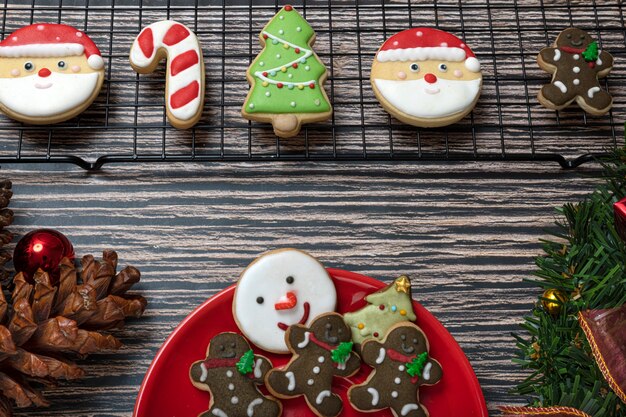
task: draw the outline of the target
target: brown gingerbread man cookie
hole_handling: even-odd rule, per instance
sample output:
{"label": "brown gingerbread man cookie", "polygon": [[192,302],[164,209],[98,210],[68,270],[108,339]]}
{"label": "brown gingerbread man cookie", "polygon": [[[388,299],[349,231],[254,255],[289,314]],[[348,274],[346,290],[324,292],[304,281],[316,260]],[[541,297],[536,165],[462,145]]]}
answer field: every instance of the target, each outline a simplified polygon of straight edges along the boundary
{"label": "brown gingerbread man cookie", "polygon": [[343,407],[341,398],[332,392],[333,376],[349,377],[360,369],[360,357],[352,351],[351,330],[345,323],[341,315],[336,313],[325,313],[315,318],[309,327],[298,324],[290,326],[285,335],[287,346],[294,356],[287,365],[279,369],[274,369],[269,372],[266,378],[266,386],[271,393],[280,398],[290,398],[300,396],[304,396],[309,406],[314,413],[322,417],[334,417],[340,414]]}
{"label": "brown gingerbread man cookie", "polygon": [[435,360],[429,357],[429,342],[419,327],[412,323],[402,322],[391,327],[382,342],[371,338],[363,343],[361,351],[364,362],[373,367],[373,371],[364,383],[350,387],[348,394],[349,401],[358,411],[371,412],[390,408],[395,417],[425,417],[429,415],[427,410],[419,401],[419,387],[423,385],[432,385],[438,382],[442,376],[442,369],[440,364]]}
{"label": "brown gingerbread man cookie", "polygon": [[267,358],[253,353],[247,340],[241,335],[229,332],[225,332],[217,335],[211,340],[207,349],[207,358],[193,363],[189,373],[192,384],[198,389],[210,392],[211,398],[209,409],[199,417],[237,417],[241,416],[256,417],[278,417],[282,411],[282,406],[279,401],[271,397],[262,395],[256,386],[262,384],[265,376],[272,367],[271,363]]}
{"label": "brown gingerbread man cookie", "polygon": [[537,57],[537,61],[540,67],[553,75],[551,83],[543,86],[538,95],[538,99],[541,104],[550,109],[559,110],[576,101],[581,108],[592,115],[602,115],[609,111],[613,101],[611,95],[600,87],[599,79],[607,76],[613,67],[613,58],[607,51],[598,51],[598,45],[587,32],[577,28],[569,28],[560,33],[552,47],[542,49]]}

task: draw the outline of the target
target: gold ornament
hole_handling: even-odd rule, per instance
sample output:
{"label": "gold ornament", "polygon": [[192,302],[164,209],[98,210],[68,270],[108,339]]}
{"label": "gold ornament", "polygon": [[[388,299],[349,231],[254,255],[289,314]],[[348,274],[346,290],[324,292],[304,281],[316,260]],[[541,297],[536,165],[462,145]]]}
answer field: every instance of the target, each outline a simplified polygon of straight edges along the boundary
{"label": "gold ornament", "polygon": [[542,304],[544,308],[549,314],[553,315],[557,315],[561,312],[562,304],[567,301],[567,297],[565,293],[557,289],[546,289],[542,295]]}
{"label": "gold ornament", "polygon": [[403,292],[408,294],[410,290],[411,286],[410,281],[406,276],[402,275],[402,276],[398,277],[395,282],[396,290],[398,292]]}

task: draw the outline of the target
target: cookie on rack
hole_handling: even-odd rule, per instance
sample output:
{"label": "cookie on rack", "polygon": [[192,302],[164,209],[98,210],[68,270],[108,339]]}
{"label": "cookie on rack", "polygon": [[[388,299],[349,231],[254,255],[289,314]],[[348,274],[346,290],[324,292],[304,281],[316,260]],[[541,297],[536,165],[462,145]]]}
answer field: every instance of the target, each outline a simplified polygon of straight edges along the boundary
{"label": "cookie on rack", "polygon": [[312,48],[315,40],[315,32],[303,17],[292,6],[286,5],[278,12],[263,29],[260,35],[260,41],[263,49],[248,68],[247,78],[251,87],[242,108],[242,116],[249,120],[271,123],[277,136],[287,138],[298,134],[303,124],[327,120],[332,115],[332,108],[324,89],[324,83],[327,77],[327,70]]}
{"label": "cookie on rack", "polygon": [[400,121],[412,125],[429,128],[450,125],[460,120],[472,111],[478,101],[482,87],[482,76],[480,63],[470,48],[461,40],[452,34],[437,29],[420,27],[402,31],[389,38],[378,51],[373,62],[371,72],[371,83],[375,94],[384,109]]}
{"label": "cookie on rack", "polygon": [[597,42],[584,30],[572,27],[565,30],[559,34],[553,46],[541,50],[537,58],[538,65],[545,71],[553,75],[550,83],[543,86],[538,94],[538,99],[541,104],[549,109],[558,110],[563,109],[575,101],[582,109],[593,115],[602,115],[609,111],[612,106],[613,100],[610,94],[600,86],[599,79],[607,76],[613,68],[613,57],[608,52],[599,50]]}
{"label": "cookie on rack", "polygon": [[78,115],[91,105],[100,92],[104,78],[104,62],[98,48],[88,35],[71,26],[60,24],[38,23],[18,29],[0,42],[0,110],[13,119],[30,124],[50,124],[62,122]]}

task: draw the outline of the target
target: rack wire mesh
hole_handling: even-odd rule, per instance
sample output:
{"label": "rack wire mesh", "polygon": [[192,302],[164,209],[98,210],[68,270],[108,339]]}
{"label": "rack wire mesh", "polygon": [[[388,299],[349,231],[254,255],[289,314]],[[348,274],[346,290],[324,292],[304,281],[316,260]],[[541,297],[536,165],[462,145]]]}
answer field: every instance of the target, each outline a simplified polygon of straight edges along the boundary
{"label": "rack wire mesh", "polygon": [[[68,162],[92,171],[110,163],[164,161],[180,162],[281,161],[400,160],[404,161],[445,160],[478,161],[553,161],[565,168],[575,167],[622,145],[625,115],[626,40],[622,1],[618,0],[538,0],[340,1],[292,1],[318,33],[314,48],[328,68],[330,76],[325,86],[335,110],[331,120],[306,126],[296,138],[278,140],[269,125],[242,120],[239,112],[248,89],[244,71],[259,52],[258,32],[284,3],[240,0],[57,0],[3,1],[1,29],[3,38],[21,26],[39,22],[61,22],[85,30],[98,45],[105,59],[106,81],[95,103],[84,113],[68,122],[49,126],[24,125],[0,116],[0,164]],[[403,124],[387,114],[377,103],[369,83],[370,65],[379,46],[392,34],[414,26],[433,26],[456,34],[469,44],[483,64],[484,83],[482,97],[472,114],[453,126],[435,129],[421,129]],[[143,26],[165,18],[177,20],[194,29],[203,47],[207,86],[202,121],[191,130],[176,130],[167,123],[164,104],[164,65],[151,75],[138,75],[129,67],[128,56],[130,45]],[[543,47],[551,44],[562,29],[574,25],[589,31],[617,60],[611,75],[601,83],[614,95],[614,109],[603,117],[590,117],[575,106],[556,113],[540,106],[536,99],[537,90],[551,78],[536,65],[536,54]]]}

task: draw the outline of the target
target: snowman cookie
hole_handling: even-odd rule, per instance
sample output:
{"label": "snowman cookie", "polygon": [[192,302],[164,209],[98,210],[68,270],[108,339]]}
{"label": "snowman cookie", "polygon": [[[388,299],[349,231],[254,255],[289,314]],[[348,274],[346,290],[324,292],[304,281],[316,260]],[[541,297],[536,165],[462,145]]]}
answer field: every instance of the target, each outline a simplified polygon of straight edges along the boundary
{"label": "snowman cookie", "polygon": [[246,416],[251,417],[277,417],[281,414],[282,406],[276,399],[264,395],[258,390],[257,385],[262,384],[267,372],[272,368],[272,364],[267,358],[254,354],[247,341],[240,334],[226,332],[217,335],[212,338],[207,349],[206,359],[195,362],[190,368],[189,374],[192,384],[198,389],[210,392],[211,398],[209,410],[201,414],[200,417]]}
{"label": "snowman cookie", "polygon": [[421,127],[439,127],[455,123],[471,112],[479,98],[482,87],[482,75],[479,62],[470,48],[461,40],[452,34],[436,29],[420,27],[406,30],[395,34],[384,43],[377,53],[372,65],[371,74],[371,83],[375,94],[384,109],[402,122]]}
{"label": "snowman cookie", "polygon": [[339,415],[343,407],[342,399],[332,391],[333,376],[348,377],[356,373],[360,368],[360,357],[352,350],[353,344],[349,327],[345,324],[341,315],[337,313],[326,313],[314,319],[309,328],[299,324],[291,326],[287,331],[285,338],[289,349],[294,355],[290,362],[282,368],[270,370],[266,378],[266,386],[271,393],[280,398],[291,398],[299,396],[304,396],[308,405],[315,414],[321,417],[334,417]]}
{"label": "snowman cookie", "polygon": [[255,345],[265,350],[276,353],[285,353],[289,351],[285,341],[285,333],[292,324],[309,325],[313,318],[323,313],[335,311],[337,296],[334,284],[324,266],[307,253],[294,249],[281,249],[265,253],[251,263],[243,272],[237,284],[233,304],[233,316],[240,330]]}
{"label": "snowman cookie", "polygon": [[442,369],[440,364],[429,356],[429,342],[419,327],[411,323],[399,323],[391,327],[384,340],[380,341],[369,339],[363,343],[361,352],[363,361],[372,367],[373,371],[364,383],[350,387],[348,394],[349,401],[357,410],[365,412],[372,412],[389,408],[395,417],[428,417],[428,411],[419,401],[419,387],[423,385],[432,385],[438,382],[442,376]]}
{"label": "snowman cookie", "polygon": [[577,28],[569,28],[560,33],[552,47],[542,49],[537,58],[538,65],[544,70],[552,74],[552,79],[550,83],[543,86],[538,95],[538,99],[541,104],[549,109],[558,110],[562,109],[575,101],[585,111],[594,115],[602,115],[609,111],[613,101],[611,95],[600,86],[599,79],[607,76],[613,67],[613,58],[607,51],[599,51],[597,42],[593,40],[587,32]]}
{"label": "snowman cookie", "polygon": [[58,24],[38,23],[18,29],[0,42],[0,110],[13,119],[30,124],[49,124],[63,122],[83,112],[98,96],[104,80],[104,63],[99,50],[95,44],[85,33],[67,25]]}

